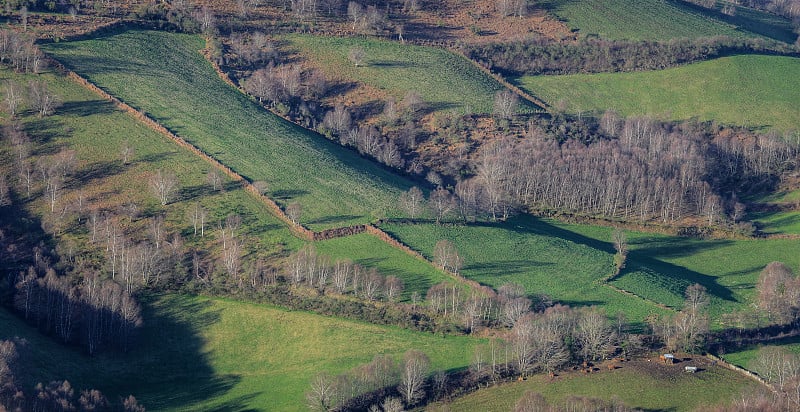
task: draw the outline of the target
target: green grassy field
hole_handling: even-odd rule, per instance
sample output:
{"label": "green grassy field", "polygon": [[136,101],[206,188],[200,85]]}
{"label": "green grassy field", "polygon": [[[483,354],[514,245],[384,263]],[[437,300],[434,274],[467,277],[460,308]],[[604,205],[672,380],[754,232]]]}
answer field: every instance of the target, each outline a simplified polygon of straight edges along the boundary
{"label": "green grassy field", "polygon": [[[304,35],[289,35],[281,38],[288,41],[290,48],[299,50],[302,54],[320,66],[328,76],[363,83],[382,91],[400,101],[408,91],[417,91],[432,111],[455,111],[461,113],[492,113],[494,94],[504,89],[502,85],[476,68],[464,58],[442,49],[410,45],[374,39],[340,38]],[[357,67],[348,59],[349,50],[354,47],[362,47],[366,55],[364,65]],[[523,106],[520,110],[529,111],[533,108]]]}
{"label": "green grassy field", "polygon": [[[212,167],[134,119],[75,83],[48,73],[37,77],[46,80],[50,89],[61,97],[63,104],[52,117],[40,118],[28,113],[21,118],[34,144],[34,161],[36,156],[52,154],[63,148],[74,150],[78,165],[72,179],[63,191],[57,205],[77,203],[78,194],[83,194],[86,208],[95,207],[118,214],[125,214],[126,205],[135,205],[138,212],[134,220],[122,219],[124,225],[135,230],[147,224],[145,217],[160,214],[164,215],[168,230],[182,233],[188,242],[212,249],[216,238],[216,224],[231,214],[239,214],[242,218],[241,235],[247,238],[246,251],[264,256],[285,254],[289,250],[298,248],[301,242],[292,235],[283,223],[268,213],[261,202],[230,181],[225,182],[227,190],[214,192],[205,182],[206,174]],[[169,170],[180,179],[180,187],[174,201],[162,207],[148,186],[149,177],[158,169]],[[205,238],[195,237],[187,214],[199,202],[208,212]],[[82,224],[62,232],[61,237],[87,242],[89,235]],[[25,205],[33,216],[50,216],[49,205],[40,199]],[[5,70],[0,70],[0,81],[11,79],[24,84],[33,77],[17,75]],[[125,141],[136,152],[128,165],[122,163],[120,150]],[[93,246],[86,245],[86,250],[94,250]]]}
{"label": "green grassy field", "polygon": [[[760,346],[749,346],[733,352],[726,353],[721,355],[727,362],[755,372],[760,372],[756,362],[755,362]],[[790,337],[770,342],[770,344],[764,346],[778,346],[788,351],[797,355],[800,355],[800,338],[796,337]]]}
{"label": "green grassy field", "polygon": [[523,382],[507,383],[477,391],[446,404],[438,404],[427,407],[426,411],[512,411],[517,400],[528,390],[541,393],[551,405],[557,405],[569,396],[584,396],[609,400],[615,397],[631,407],[643,410],[674,411],[691,411],[703,406],[708,406],[731,401],[738,395],[757,388],[757,382],[722,367],[712,367],[695,374],[684,373],[681,366],[652,365],[633,367],[623,364],[621,368],[611,372],[604,369],[599,373],[588,375],[574,373],[564,374],[552,380],[545,376],[537,375]]}
{"label": "green grassy field", "polygon": [[[437,240],[446,239],[453,241],[465,260],[463,273],[466,277],[494,287],[510,281],[522,283],[529,293],[545,293],[558,301],[575,305],[600,305],[611,314],[622,311],[635,326],[650,313],[663,311],[650,303],[618,293],[600,284],[600,280],[611,273],[613,248],[611,244],[611,228],[567,224],[531,218],[516,218],[507,224],[495,227],[484,226],[386,225],[384,229],[429,257]],[[634,293],[651,301],[677,308],[681,308],[686,287],[697,282],[706,287],[711,298],[710,312],[714,328],[723,328],[722,315],[735,311],[748,310],[760,271],[771,261],[781,261],[796,269],[800,264],[797,254],[798,241],[785,239],[765,240],[699,240],[628,231],[630,251],[626,267],[611,283],[615,286]]]}
{"label": "green grassy field", "polygon": [[145,305],[145,325],[136,347],[128,354],[104,354],[91,358],[53,343],[0,307],[0,340],[19,335],[28,340],[27,357],[35,366],[23,372],[23,383],[29,387],[36,382],[67,378],[76,388],[98,388],[111,398],[132,393],[149,410],[167,411],[236,410],[265,410],[296,411],[305,410],[305,394],[313,377],[322,370],[336,374],[371,360],[377,353],[399,357],[410,348],[422,350],[431,358],[432,368],[446,370],[468,366],[477,340],[465,337],[442,337],[298,312],[291,312],[269,306],[182,295],[166,295],[153,298]]}
{"label": "green grassy field", "polygon": [[[722,315],[735,311],[750,310],[759,273],[771,261],[782,261],[796,270],[800,264],[797,254],[798,244],[796,240],[782,239],[766,240],[762,239],[748,240],[702,240],[627,231],[630,250],[626,268],[611,284],[657,302],[676,307],[682,305],[685,288],[696,282],[706,287],[711,298],[710,312],[715,328],[724,327],[720,322]],[[559,228],[596,241],[610,241],[612,229],[594,226],[552,223]]]}
{"label": "green grassy field", "polygon": [[527,76],[516,79],[517,85],[552,104],[564,100],[568,112],[590,112],[600,114],[607,109],[613,109],[626,116],[651,115],[661,118],[679,120],[696,118],[702,121],[715,120],[722,123],[787,131],[796,130],[800,121],[800,91],[795,81],[800,75],[800,58],[748,55],[726,57],[660,71],[553,76]]}
{"label": "green grassy field", "polygon": [[417,292],[420,296],[424,297],[430,287],[434,285],[452,279],[428,263],[413,257],[398,249],[391,246],[371,234],[360,234],[358,235],[328,240],[315,243],[316,249],[320,254],[330,256],[333,260],[340,259],[347,259],[366,267],[376,267],[383,276],[395,276],[401,279],[404,284],[403,300],[408,300],[413,292]]}
{"label": "green grassy field", "polygon": [[174,132],[252,181],[265,180],[270,186],[270,195],[283,205],[298,201],[302,207],[301,221],[316,229],[369,221],[376,215],[393,214],[393,201],[400,191],[412,186],[409,182],[317,135],[285,121],[263,109],[220,79],[198,51],[204,47],[201,37],[161,32],[132,30],[83,41],[47,44],[46,50],[64,63],[114,95],[148,114]]}
{"label": "green grassy field", "polygon": [[743,7],[737,7],[736,17],[730,17],[719,13],[719,9],[712,11],[689,5],[685,2],[672,0],[646,0],[634,2],[622,0],[586,0],[582,1],[560,0],[543,0],[536,5],[545,8],[585,36],[594,35],[609,39],[652,40],[666,40],[676,38],[691,38],[724,35],[736,37],[764,36],[791,43],[797,37],[792,34],[790,22],[776,16]]}
{"label": "green grassy field", "polygon": [[433,224],[386,224],[382,228],[424,255],[430,257],[437,241],[444,239],[452,241],[465,261],[462,272],[465,277],[496,288],[507,282],[517,282],[524,286],[529,294],[544,293],[559,302],[577,306],[596,305],[604,307],[610,316],[623,311],[629,321],[639,326],[645,317],[652,313],[662,313],[663,309],[644,301],[615,291],[601,284],[601,280],[613,272],[612,254],[614,250],[609,242],[589,238],[554,225],[549,222],[529,217],[518,217],[503,225],[440,226]]}

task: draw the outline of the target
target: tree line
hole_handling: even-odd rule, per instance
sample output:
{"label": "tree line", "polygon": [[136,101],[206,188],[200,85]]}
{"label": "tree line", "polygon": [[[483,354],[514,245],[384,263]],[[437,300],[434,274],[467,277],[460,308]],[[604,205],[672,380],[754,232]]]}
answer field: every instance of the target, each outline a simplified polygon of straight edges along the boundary
{"label": "tree line", "polygon": [[466,46],[465,53],[469,58],[490,69],[512,76],[525,75],[545,75],[659,70],[671,67],[733,54],[764,54],[797,55],[797,50],[783,43],[759,38],[733,38],[726,35],[706,38],[688,39],[683,38],[664,41],[609,40],[592,38],[583,39],[576,43],[565,43],[539,38],[513,42]]}

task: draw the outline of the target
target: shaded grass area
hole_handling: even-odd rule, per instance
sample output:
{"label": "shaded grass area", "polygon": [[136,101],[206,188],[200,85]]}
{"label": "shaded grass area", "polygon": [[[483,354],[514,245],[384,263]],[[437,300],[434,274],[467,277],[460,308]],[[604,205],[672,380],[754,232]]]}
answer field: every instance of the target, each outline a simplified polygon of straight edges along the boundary
{"label": "shaded grass area", "polygon": [[264,305],[248,304],[218,299],[180,295],[152,296],[145,305],[145,325],[136,347],[128,354],[108,353],[91,358],[51,342],[7,312],[0,308],[0,340],[19,335],[30,341],[25,352],[33,367],[23,371],[23,381],[28,388],[36,382],[67,378],[75,387],[99,389],[111,398],[132,393],[150,410],[281,410],[286,411],[305,410],[304,393],[317,373],[324,371],[336,374],[371,360],[377,353],[399,357],[410,348],[422,350],[430,356],[433,368],[445,370],[467,367],[474,347],[480,340],[464,337],[442,337],[299,312],[291,312]]}
{"label": "shaded grass area", "polygon": [[727,353],[721,355],[727,362],[757,373],[764,372],[759,370],[758,364],[755,360],[758,354],[759,349],[763,346],[777,346],[797,355],[800,354],[800,337],[791,337],[775,341],[771,341],[768,345],[750,346],[742,348],[739,350]]}
{"label": "shaded grass area", "polygon": [[446,404],[439,404],[428,407],[426,411],[499,411],[512,410],[517,400],[528,390],[541,393],[550,404],[558,405],[570,396],[583,396],[610,400],[615,397],[629,407],[647,411],[690,411],[730,401],[740,394],[758,388],[758,383],[729,370],[715,366],[694,374],[684,373],[681,365],[668,366],[655,364],[642,366],[643,361],[636,366],[631,363],[625,364],[619,369],[587,375],[572,373],[561,375],[553,380],[543,375],[534,376],[523,382],[507,383],[480,390]]}
{"label": "shaded grass area", "polygon": [[449,277],[431,265],[389,245],[372,235],[368,234],[357,235],[317,242],[313,245],[320,254],[330,256],[334,261],[338,259],[348,259],[365,267],[376,267],[383,276],[396,276],[404,282],[404,291],[402,295],[402,300],[409,300],[413,292],[417,292],[420,296],[424,297],[430,287],[441,282],[446,281]]}
{"label": "shaded grass area", "polygon": [[[626,267],[611,283],[616,286],[665,305],[680,307],[683,303],[685,288],[697,282],[706,287],[711,298],[710,312],[712,319],[712,328],[722,327],[721,321],[724,314],[739,311],[752,310],[751,303],[755,295],[755,287],[760,271],[772,261],[781,261],[796,269],[800,263],[797,253],[797,241],[785,239],[719,240],[692,239],[630,231],[626,231],[630,250]],[[612,229],[594,226],[552,223],[559,227],[593,239],[610,241]]]}
{"label": "shaded grass area", "polygon": [[641,327],[643,321],[650,313],[662,313],[663,309],[637,298],[622,294],[602,285],[602,280],[613,272],[613,247],[608,240],[592,238],[546,221],[527,216],[520,216],[504,224],[493,225],[479,224],[464,226],[450,226],[430,224],[385,224],[382,228],[427,257],[431,257],[436,242],[443,239],[453,242],[464,260],[462,273],[465,277],[496,288],[505,283],[514,282],[522,284],[530,295],[543,293],[560,303],[578,306],[598,305],[604,307],[610,316],[621,312],[637,327]]}
{"label": "shaded grass area", "polygon": [[562,0],[545,0],[538,3],[585,36],[597,36],[608,39],[653,40],[667,40],[677,38],[693,38],[723,35],[735,37],[750,37],[763,36],[786,42],[794,42],[790,22],[777,16],[744,7],[737,7],[736,17],[726,16],[718,11],[713,11],[694,6],[682,1],[672,0],[646,0],[633,2],[622,0],[588,0],[584,1]]}
{"label": "shaded grass area", "polygon": [[625,116],[650,115],[670,120],[698,119],[702,121],[713,120],[721,123],[769,129],[785,132],[796,130],[800,121],[800,88],[796,87],[796,80],[800,75],[800,58],[747,55],[726,57],[659,71],[568,75],[558,76],[524,76],[515,80],[520,87],[552,104],[564,100],[568,112],[591,112],[599,115],[607,109],[613,109]]}
{"label": "shaded grass area", "polygon": [[[330,77],[367,84],[395,98],[399,102],[409,90],[418,92],[431,111],[440,112],[477,113],[488,114],[492,113],[495,93],[505,89],[502,85],[476,68],[465,58],[439,48],[409,45],[380,40],[357,38],[340,38],[304,35],[289,35],[282,37],[294,48],[323,68],[324,72]],[[349,51],[356,47],[362,48],[366,55],[363,65],[356,67],[348,58]],[[534,110],[524,102],[521,111],[528,112]]]}
{"label": "shaded grass area", "polygon": [[197,36],[141,30],[130,30],[87,40],[46,45],[46,50],[75,70],[112,94],[143,111],[174,132],[252,181],[263,180],[269,184],[269,194],[284,206],[297,201],[302,207],[301,221],[316,229],[366,222],[377,216],[395,213],[393,202],[399,193],[412,185],[403,179],[316,134],[294,125],[266,111],[220,79],[198,51],[204,47],[202,39]]}

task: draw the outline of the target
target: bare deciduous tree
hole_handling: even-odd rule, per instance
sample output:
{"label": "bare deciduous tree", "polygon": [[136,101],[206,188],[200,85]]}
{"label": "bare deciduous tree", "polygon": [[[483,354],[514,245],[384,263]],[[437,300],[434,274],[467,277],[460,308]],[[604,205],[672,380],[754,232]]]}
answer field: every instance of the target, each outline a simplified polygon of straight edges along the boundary
{"label": "bare deciduous tree", "polygon": [[28,92],[31,108],[36,111],[39,117],[49,116],[53,113],[55,109],[61,105],[61,101],[60,97],[51,92],[48,87],[46,82],[42,80],[32,80],[29,84]]}
{"label": "bare deciduous tree", "polygon": [[298,224],[300,219],[302,210],[302,206],[297,202],[293,202],[286,206],[286,210],[285,211],[287,216],[293,224]]}
{"label": "bare deciduous tree", "polygon": [[429,358],[424,353],[417,350],[410,350],[404,354],[401,370],[401,380],[398,389],[405,402],[408,406],[412,406],[424,397],[425,392],[424,388],[429,370],[430,364]]}
{"label": "bare deciduous tree", "polygon": [[422,190],[415,186],[400,195],[398,204],[401,210],[407,214],[411,219],[415,219],[424,209],[424,205],[425,199]]}
{"label": "bare deciduous tree", "polygon": [[179,182],[175,174],[170,171],[158,169],[150,179],[149,182],[150,189],[162,205],[166,205],[171,202],[179,187]]}
{"label": "bare deciduous tree", "polygon": [[349,49],[348,54],[348,58],[353,65],[356,67],[362,66],[366,57],[366,53],[363,47],[356,46]]}
{"label": "bare deciduous tree", "polygon": [[494,106],[493,113],[497,118],[509,120],[515,115],[519,105],[519,98],[517,94],[509,90],[504,90],[496,93],[494,100]]}

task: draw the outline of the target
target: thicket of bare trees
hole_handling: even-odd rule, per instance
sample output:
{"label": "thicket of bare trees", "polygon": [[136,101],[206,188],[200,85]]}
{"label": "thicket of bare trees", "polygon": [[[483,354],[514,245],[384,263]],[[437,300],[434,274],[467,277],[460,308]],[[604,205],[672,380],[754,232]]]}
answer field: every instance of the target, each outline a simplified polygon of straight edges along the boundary
{"label": "thicket of bare trees", "polygon": [[26,272],[18,275],[15,285],[14,305],[24,319],[44,332],[55,336],[64,343],[79,343],[84,346],[89,354],[93,354],[103,347],[112,347],[127,351],[132,341],[133,335],[142,322],[140,307],[131,295],[124,291],[119,284],[111,280],[102,280],[95,274],[86,274],[79,285],[74,285],[68,277],[57,275],[53,268],[45,268],[44,274],[32,266]]}
{"label": "thicket of bare trees", "polygon": [[794,52],[791,47],[779,42],[756,39],[733,38],[722,36],[692,39],[675,39],[668,41],[643,41],[586,39],[574,44],[568,44],[542,39],[534,39],[523,41],[470,46],[466,51],[469,57],[491,69],[515,75],[563,74],[653,70],[658,70],[679,65],[737,53],[780,53],[789,54]]}
{"label": "thicket of bare trees", "polygon": [[17,72],[34,73],[40,72],[45,66],[44,54],[38,48],[35,44],[35,37],[24,35],[8,29],[0,29],[0,64],[7,64]]}
{"label": "thicket of bare trees", "polygon": [[760,274],[757,286],[758,294],[757,305],[767,315],[768,321],[780,324],[785,324],[796,320],[800,309],[800,277],[795,276],[791,268],[781,262],[772,262],[765,267]]}
{"label": "thicket of bare trees", "polygon": [[98,390],[82,390],[78,392],[68,381],[52,381],[46,385],[42,383],[37,384],[32,390],[21,387],[16,376],[20,371],[29,366],[20,361],[19,351],[26,351],[27,342],[23,339],[15,338],[11,340],[0,340],[0,409],[11,411],[73,411],[77,410],[86,411],[111,410],[112,407],[125,412],[144,412],[145,408],[139,404],[133,396],[122,399],[119,405],[115,405],[111,402]]}

